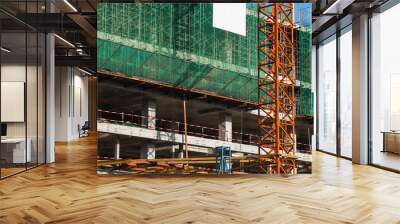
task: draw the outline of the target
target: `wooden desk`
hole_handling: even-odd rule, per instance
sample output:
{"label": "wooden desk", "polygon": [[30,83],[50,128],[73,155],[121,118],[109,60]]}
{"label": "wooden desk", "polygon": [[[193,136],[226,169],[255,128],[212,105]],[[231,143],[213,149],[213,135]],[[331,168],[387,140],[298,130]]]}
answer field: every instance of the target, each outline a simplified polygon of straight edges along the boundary
{"label": "wooden desk", "polygon": [[12,163],[17,164],[22,163],[31,162],[31,139],[28,138],[27,141],[27,145],[25,141],[26,139],[24,138],[7,138],[5,139],[1,139],[1,154],[2,160],[5,160],[5,163]]}
{"label": "wooden desk", "polygon": [[390,152],[398,154],[400,154],[400,133],[399,131],[393,132],[389,131],[391,132],[382,132],[383,134],[383,152]]}

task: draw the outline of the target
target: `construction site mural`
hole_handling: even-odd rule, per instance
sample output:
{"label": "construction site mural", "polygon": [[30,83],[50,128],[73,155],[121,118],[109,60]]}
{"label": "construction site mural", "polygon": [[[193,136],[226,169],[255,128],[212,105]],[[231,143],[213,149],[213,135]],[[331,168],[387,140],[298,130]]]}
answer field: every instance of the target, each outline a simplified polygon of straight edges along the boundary
{"label": "construction site mural", "polygon": [[177,175],[223,175],[276,174],[286,176],[311,172],[311,153],[313,134],[314,101],[311,68],[311,4],[306,3],[264,4],[251,3],[235,4],[192,3],[170,4],[142,3],[98,3],[97,43],[98,101],[97,123],[98,137],[97,170],[98,174]]}

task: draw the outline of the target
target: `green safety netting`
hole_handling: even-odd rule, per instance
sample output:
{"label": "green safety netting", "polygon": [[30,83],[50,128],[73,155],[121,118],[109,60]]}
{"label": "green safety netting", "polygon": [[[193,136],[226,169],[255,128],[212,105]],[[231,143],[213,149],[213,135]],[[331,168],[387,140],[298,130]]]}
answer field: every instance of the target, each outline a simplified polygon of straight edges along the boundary
{"label": "green safety netting", "polygon": [[[127,76],[133,76],[160,81],[179,87],[206,91],[223,96],[257,102],[257,19],[256,4],[247,4],[246,36],[236,34],[213,27],[212,20],[213,4],[200,3],[188,4],[126,3],[120,4],[98,3],[97,64],[98,70],[106,70],[121,73]],[[298,61],[299,70],[297,74],[302,88],[310,88],[311,78],[311,68],[305,68],[309,64]],[[299,29],[298,42],[303,44],[299,51],[304,57],[311,49],[311,41],[307,50],[304,38],[311,40],[311,32]],[[299,99],[300,104],[304,101]],[[302,73],[310,71],[309,74]]]}

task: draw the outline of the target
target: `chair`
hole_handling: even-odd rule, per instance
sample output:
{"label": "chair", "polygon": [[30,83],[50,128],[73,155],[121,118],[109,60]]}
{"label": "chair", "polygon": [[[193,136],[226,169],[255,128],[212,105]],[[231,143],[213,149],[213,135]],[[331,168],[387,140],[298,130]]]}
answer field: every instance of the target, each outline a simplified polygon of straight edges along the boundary
{"label": "chair", "polygon": [[78,126],[79,130],[79,138],[84,137],[90,136],[89,135],[89,130],[90,128],[89,121],[85,121],[84,125],[81,127]]}

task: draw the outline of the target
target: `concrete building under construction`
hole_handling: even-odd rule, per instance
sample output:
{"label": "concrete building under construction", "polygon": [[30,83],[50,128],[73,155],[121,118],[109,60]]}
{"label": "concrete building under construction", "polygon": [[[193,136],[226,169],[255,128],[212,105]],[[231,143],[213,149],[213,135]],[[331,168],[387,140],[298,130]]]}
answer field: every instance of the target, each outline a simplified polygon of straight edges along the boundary
{"label": "concrete building under construction", "polygon": [[[161,169],[157,164],[162,162],[177,164],[195,164],[189,173],[209,173],[215,166],[215,148],[219,146],[229,146],[232,152],[233,171],[239,173],[272,171],[272,167],[259,170],[259,156],[270,154],[268,146],[260,147],[260,117],[267,117],[268,109],[260,109],[261,101],[268,108],[272,101],[259,85],[260,75],[266,78],[265,69],[258,62],[263,56],[261,38],[265,40],[264,50],[269,51],[273,50],[273,43],[264,31],[268,29],[268,20],[274,13],[274,5],[268,4],[262,9],[256,4],[245,4],[245,31],[244,35],[215,27],[213,13],[217,8],[216,4],[98,4],[97,58],[98,72],[98,158],[99,172],[129,172],[138,173],[155,172],[158,168],[165,173],[176,173],[178,169]],[[287,20],[276,17],[283,30],[292,27],[292,38],[293,67],[290,72],[295,79],[293,93],[295,109],[296,130],[295,141],[299,172],[311,172],[311,141],[313,130],[313,98],[311,82],[311,8],[295,8],[292,3],[286,5],[292,7]],[[150,170],[139,166],[143,162],[147,166],[151,162]],[[265,84],[266,89],[273,89],[273,83]]]}

